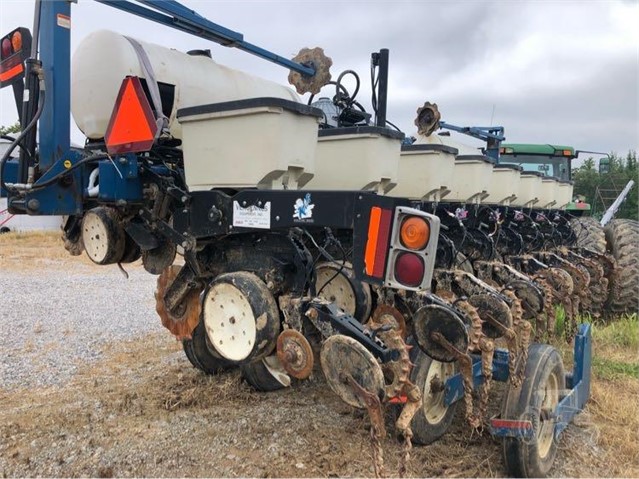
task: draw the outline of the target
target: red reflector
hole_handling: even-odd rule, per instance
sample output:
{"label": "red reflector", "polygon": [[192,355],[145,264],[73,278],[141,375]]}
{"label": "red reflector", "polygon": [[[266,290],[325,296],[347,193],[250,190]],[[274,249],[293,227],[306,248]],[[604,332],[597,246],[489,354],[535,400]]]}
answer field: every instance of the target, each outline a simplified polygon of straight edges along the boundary
{"label": "red reflector", "polygon": [[496,419],[491,419],[491,425],[496,428],[521,429],[519,430],[526,429],[532,429],[533,427],[531,421],[523,420],[518,420]]}
{"label": "red reflector", "polygon": [[116,154],[132,152],[141,152],[148,151],[154,143],[157,126],[150,106],[138,77],[128,77],[122,83],[110,121],[105,136],[107,151],[111,154]]}
{"label": "red reflector", "polygon": [[24,69],[22,64],[21,63],[19,64],[14,66],[6,71],[0,72],[0,82],[5,82],[23,73]]}
{"label": "red reflector", "polygon": [[395,279],[399,282],[406,286],[413,287],[421,285],[425,271],[425,266],[421,257],[416,254],[408,252],[399,253],[395,262]]}

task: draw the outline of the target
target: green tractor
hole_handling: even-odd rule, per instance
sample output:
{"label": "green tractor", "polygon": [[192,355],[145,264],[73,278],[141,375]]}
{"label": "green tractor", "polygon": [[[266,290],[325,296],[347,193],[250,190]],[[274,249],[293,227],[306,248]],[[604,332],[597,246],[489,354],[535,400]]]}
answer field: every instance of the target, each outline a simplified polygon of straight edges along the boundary
{"label": "green tractor", "polygon": [[[572,182],[572,161],[582,152],[569,146],[545,144],[509,144],[503,143],[500,148],[500,163],[518,165],[522,167],[524,171],[531,171],[541,173],[546,176],[552,176],[564,182]],[[591,207],[582,195],[574,198],[564,209],[571,211],[576,216],[583,216],[591,211]]]}

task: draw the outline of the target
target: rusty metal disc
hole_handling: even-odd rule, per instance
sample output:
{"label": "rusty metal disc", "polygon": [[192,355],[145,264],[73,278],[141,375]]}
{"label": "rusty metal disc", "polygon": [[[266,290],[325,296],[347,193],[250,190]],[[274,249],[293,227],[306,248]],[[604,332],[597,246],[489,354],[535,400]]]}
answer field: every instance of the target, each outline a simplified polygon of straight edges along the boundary
{"label": "rusty metal disc", "polygon": [[418,133],[424,136],[428,136],[438,129],[441,116],[436,103],[425,102],[423,106],[417,109],[417,116],[414,122],[418,129]]}
{"label": "rusty metal disc", "polygon": [[512,288],[517,297],[521,301],[524,312],[524,319],[532,319],[543,312],[544,299],[543,292],[531,281],[515,280],[508,283],[508,287]]}
{"label": "rusty metal disc", "polygon": [[283,368],[289,375],[298,379],[305,379],[309,377],[312,372],[314,364],[314,357],[312,348],[307,339],[299,332],[292,329],[284,330],[278,337],[277,342],[277,356]]}
{"label": "rusty metal disc", "polygon": [[503,336],[503,332],[498,327],[490,323],[490,318],[506,328],[511,328],[513,322],[512,313],[507,303],[495,295],[489,294],[478,294],[470,297],[469,302],[472,306],[476,308],[479,315],[482,320],[482,332],[489,338],[495,339]]}
{"label": "rusty metal disc", "polygon": [[360,397],[349,383],[348,378],[352,378],[359,386],[370,393],[377,395],[381,401],[384,397],[384,378],[380,364],[366,348],[354,339],[341,335],[335,335],[328,338],[323,344],[320,355],[321,366],[330,388],[344,401],[351,406],[364,409],[368,406],[361,401]]}
{"label": "rusty metal disc", "polygon": [[372,315],[371,320],[373,323],[382,325],[385,324],[389,324],[397,331],[404,340],[407,336],[407,330],[405,318],[401,312],[393,306],[385,304],[379,304]]}
{"label": "rusty metal disc", "polygon": [[312,49],[306,48],[302,48],[300,51],[292,60],[298,63],[314,66],[315,74],[312,76],[307,76],[295,71],[290,71],[288,78],[289,83],[295,87],[298,94],[310,93],[315,94],[319,93],[322,87],[328,83],[331,79],[330,67],[333,63],[331,58],[326,56],[322,48],[317,47]]}
{"label": "rusty metal disc", "polygon": [[419,346],[425,354],[438,361],[443,362],[452,362],[456,360],[456,356],[434,339],[434,333],[439,333],[453,346],[458,350],[465,353],[468,347],[469,342],[469,338],[467,330],[463,322],[453,309],[438,305],[433,304],[422,307],[418,310],[413,319],[413,335]]}
{"label": "rusty metal disc", "polygon": [[196,290],[190,292],[179,307],[179,315],[171,313],[166,306],[164,299],[166,293],[180,271],[181,266],[173,265],[166,268],[159,276],[157,282],[157,288],[154,295],[156,300],[156,311],[160,317],[163,326],[165,327],[180,340],[185,339],[190,339],[193,331],[199,322],[201,310],[201,305],[199,297],[199,292]]}

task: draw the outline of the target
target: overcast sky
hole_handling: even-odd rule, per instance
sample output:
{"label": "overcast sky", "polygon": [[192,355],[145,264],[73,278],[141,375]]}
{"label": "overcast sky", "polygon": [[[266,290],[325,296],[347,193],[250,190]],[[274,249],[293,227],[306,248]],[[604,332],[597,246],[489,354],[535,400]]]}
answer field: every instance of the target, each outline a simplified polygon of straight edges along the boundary
{"label": "overcast sky", "polygon": [[[216,23],[244,34],[245,40],[289,58],[303,47],[322,46],[334,62],[332,71],[334,79],[344,69],[354,69],[361,75],[363,86],[358,98],[368,109],[370,104],[369,54],[382,48],[390,48],[390,80],[388,118],[408,134],[414,134],[415,110],[426,101],[437,103],[445,121],[459,125],[504,125],[509,142],[566,144],[585,150],[626,152],[638,148],[639,68],[639,3],[635,1],[446,1],[304,2],[184,0],[184,4]],[[286,84],[287,70],[238,50],[225,48],[88,0],[81,0],[72,7],[72,51],[90,31],[106,28],[177,49],[210,48],[217,62]],[[0,30],[3,34],[20,25],[32,28],[33,8],[28,0],[0,0]],[[17,119],[11,87],[0,91],[0,124],[11,124]],[[76,129],[72,140],[82,144],[83,137]],[[479,144],[466,136],[462,141]]]}

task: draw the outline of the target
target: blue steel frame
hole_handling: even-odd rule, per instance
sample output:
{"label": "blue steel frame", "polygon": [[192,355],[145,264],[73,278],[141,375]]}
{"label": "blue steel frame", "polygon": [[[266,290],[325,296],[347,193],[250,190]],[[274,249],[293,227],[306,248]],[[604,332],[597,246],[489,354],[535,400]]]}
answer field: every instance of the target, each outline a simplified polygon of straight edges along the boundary
{"label": "blue steel frame", "polygon": [[[572,420],[575,415],[582,410],[590,396],[592,355],[591,324],[581,324],[575,337],[574,354],[574,368],[572,372],[566,374],[566,386],[570,391],[560,401],[554,413],[555,422],[555,437],[559,436]],[[446,381],[444,402],[447,407],[463,398],[464,389],[461,374],[458,373]],[[508,380],[509,376],[508,362],[509,354],[507,350],[495,350],[493,362],[493,379],[504,382]],[[491,428],[491,434],[500,437],[512,436],[526,437],[530,436],[532,429],[519,427],[513,428]],[[473,357],[473,381],[475,389],[485,381],[481,371],[480,357]]]}
{"label": "blue steel frame", "polygon": [[[67,0],[47,0],[40,2],[40,17],[39,50],[45,77],[46,99],[43,113],[39,121],[39,152],[40,170],[47,172],[36,181],[37,185],[60,173],[82,159],[82,153],[70,149],[70,42],[71,2]],[[225,28],[210,21],[174,0],[137,0],[151,8],[146,8],[126,0],[95,0],[99,2],[225,46],[238,48],[289,69],[311,76],[316,73],[313,67],[297,63],[244,41],[242,34]],[[47,188],[27,193],[24,203],[30,205],[29,213],[41,215],[65,215],[78,214],[83,212],[84,194],[80,186],[74,188],[60,188],[55,184]],[[82,166],[73,172],[75,185],[85,185],[88,174]]]}
{"label": "blue steel frame", "polygon": [[500,126],[480,127],[482,126],[466,127],[460,127],[441,121],[440,123],[440,127],[468,135],[487,142],[486,155],[493,159],[497,163],[499,163],[499,150],[501,143],[506,139],[504,135],[505,131],[504,127]]}

